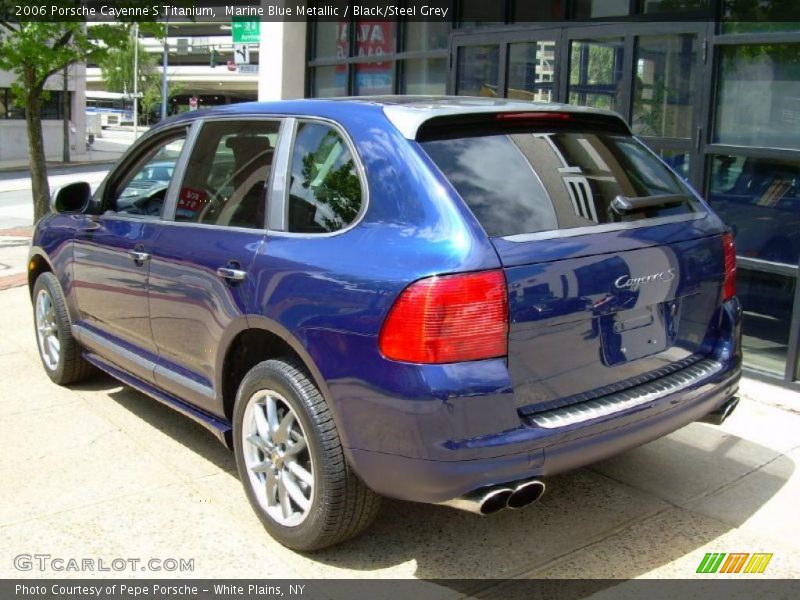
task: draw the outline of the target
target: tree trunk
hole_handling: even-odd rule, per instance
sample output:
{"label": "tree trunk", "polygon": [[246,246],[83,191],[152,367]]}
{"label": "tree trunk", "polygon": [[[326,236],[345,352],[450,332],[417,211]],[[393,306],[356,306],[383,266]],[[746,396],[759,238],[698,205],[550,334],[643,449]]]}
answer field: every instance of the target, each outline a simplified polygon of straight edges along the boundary
{"label": "tree trunk", "polygon": [[35,223],[49,212],[50,191],[48,182],[41,117],[41,89],[32,72],[26,79],[25,85],[26,91],[25,103],[29,153],[29,162],[33,196],[34,216]]}
{"label": "tree trunk", "polygon": [[63,123],[63,134],[62,161],[65,163],[69,163],[71,159],[70,154],[70,129],[69,108],[70,104],[68,86],[69,66],[65,66],[63,70],[63,84],[62,101]]}

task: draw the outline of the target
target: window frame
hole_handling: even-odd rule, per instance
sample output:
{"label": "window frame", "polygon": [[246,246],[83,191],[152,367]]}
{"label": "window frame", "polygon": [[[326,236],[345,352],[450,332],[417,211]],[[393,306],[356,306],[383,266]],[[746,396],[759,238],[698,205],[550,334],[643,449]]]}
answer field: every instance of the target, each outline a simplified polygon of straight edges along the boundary
{"label": "window frame", "polygon": [[[184,151],[176,164],[175,171],[166,198],[161,220],[165,223],[176,226],[221,229],[250,232],[266,232],[273,195],[273,187],[278,159],[279,149],[282,145],[282,141],[289,133],[286,128],[286,123],[292,119],[284,115],[244,115],[230,115],[201,118],[193,121],[191,130],[184,145]],[[265,185],[265,221],[261,227],[245,227],[186,221],[176,221],[178,195],[185,178],[188,163],[205,124],[212,121],[215,123],[231,121],[274,121],[279,123],[278,133],[272,167],[269,178]]]}
{"label": "window frame", "polygon": [[[176,182],[182,175],[182,170],[185,165],[189,147],[194,144],[197,123],[191,123],[182,122],[156,132],[151,136],[141,138],[140,142],[131,147],[120,159],[118,163],[98,188],[92,199],[92,212],[105,218],[113,218],[127,220],[158,222],[166,221],[169,212],[172,196],[177,193]],[[112,197],[117,191],[119,183],[127,177],[131,172],[142,168],[146,165],[144,161],[154,148],[164,146],[164,140],[174,140],[179,132],[184,132],[184,140],[182,148],[174,167],[172,176],[166,191],[163,208],[160,215],[132,215],[125,213],[117,213],[115,209],[108,207]]]}

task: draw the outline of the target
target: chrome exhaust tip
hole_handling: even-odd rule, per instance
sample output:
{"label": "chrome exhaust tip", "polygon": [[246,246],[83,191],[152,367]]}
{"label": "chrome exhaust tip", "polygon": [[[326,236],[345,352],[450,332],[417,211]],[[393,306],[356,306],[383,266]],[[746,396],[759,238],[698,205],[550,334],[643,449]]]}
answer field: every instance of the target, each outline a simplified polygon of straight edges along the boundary
{"label": "chrome exhaust tip", "polygon": [[739,397],[734,396],[717,409],[701,418],[699,421],[716,425],[721,425],[730,415],[737,406],[739,402]]}
{"label": "chrome exhaust tip", "polygon": [[507,506],[513,509],[517,509],[525,507],[539,500],[545,492],[546,486],[541,480],[531,480],[522,483],[517,486],[512,493],[507,502]]}
{"label": "chrome exhaust tip", "polygon": [[466,495],[438,503],[441,505],[450,507],[480,515],[487,515],[495,513],[506,508],[509,500],[513,492],[512,488],[503,487],[498,487],[482,488]]}

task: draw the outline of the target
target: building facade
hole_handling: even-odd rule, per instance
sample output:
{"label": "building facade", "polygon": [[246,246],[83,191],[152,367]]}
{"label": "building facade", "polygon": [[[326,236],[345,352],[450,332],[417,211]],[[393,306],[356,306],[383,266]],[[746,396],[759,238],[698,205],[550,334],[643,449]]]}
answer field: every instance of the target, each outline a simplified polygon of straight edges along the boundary
{"label": "building facade", "polygon": [[[11,88],[15,80],[15,74],[0,70],[0,158],[0,163],[12,164],[16,163],[25,164],[29,156],[27,131],[24,110],[15,104]],[[45,86],[49,93],[42,106],[42,123],[46,159],[56,161],[61,160],[63,155],[63,74],[59,73],[49,78]],[[81,158],[86,152],[85,142],[86,136],[85,101],[85,66],[75,65],[69,69],[67,89],[69,96],[70,145],[72,158]]]}
{"label": "building facade", "polygon": [[305,95],[315,97],[385,94],[460,94],[561,102],[612,109],[623,115],[635,131],[709,201],[735,232],[738,257],[738,291],[744,307],[744,340],[747,368],[753,373],[797,387],[800,332],[800,291],[797,284],[800,255],[800,4],[764,0],[560,0],[489,2],[457,0],[452,22],[383,22],[363,20],[309,23],[306,36]]}

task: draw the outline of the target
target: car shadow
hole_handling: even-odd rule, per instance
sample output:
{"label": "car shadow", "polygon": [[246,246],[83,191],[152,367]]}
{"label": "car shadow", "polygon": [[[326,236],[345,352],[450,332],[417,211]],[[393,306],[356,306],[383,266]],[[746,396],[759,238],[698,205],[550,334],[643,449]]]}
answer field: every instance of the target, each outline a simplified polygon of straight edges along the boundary
{"label": "car shadow", "polygon": [[[548,490],[541,501],[520,511],[507,510],[486,518],[445,507],[385,499],[376,521],[365,534],[330,549],[302,554],[306,559],[327,567],[372,573],[386,569],[386,576],[400,576],[431,580],[460,593],[477,593],[511,577],[558,577],[607,580],[585,589],[588,594],[609,586],[609,578],[633,578],[684,557],[745,522],[787,482],[796,469],[792,459],[743,438],[724,433],[711,425],[691,424],[691,437],[676,433],[593,466],[547,479]],[[237,477],[233,455],[208,431],[173,410],[128,387],[103,375],[75,389],[107,391],[109,398],[156,429],[205,458],[222,470]],[[752,479],[748,494],[742,495],[722,519],[695,511],[698,502],[746,475]],[[573,553],[592,552],[605,558],[576,566],[561,564]],[[504,597],[525,596],[527,587],[503,590]],[[765,457],[754,465],[741,457]],[[711,448],[706,441],[715,435],[719,443]],[[770,470],[755,468],[771,459]],[[718,486],[711,473],[720,473]],[[697,438],[697,446],[686,441]]]}
{"label": "car shadow", "polygon": [[85,391],[106,392],[109,398],[160,432],[195,452],[221,470],[231,474],[237,474],[233,455],[210,431],[175,410],[103,373],[99,373],[86,381],[70,387],[77,391]]}

